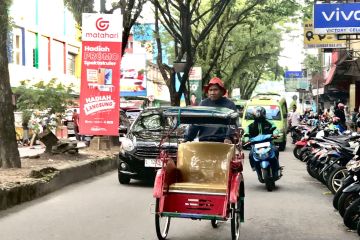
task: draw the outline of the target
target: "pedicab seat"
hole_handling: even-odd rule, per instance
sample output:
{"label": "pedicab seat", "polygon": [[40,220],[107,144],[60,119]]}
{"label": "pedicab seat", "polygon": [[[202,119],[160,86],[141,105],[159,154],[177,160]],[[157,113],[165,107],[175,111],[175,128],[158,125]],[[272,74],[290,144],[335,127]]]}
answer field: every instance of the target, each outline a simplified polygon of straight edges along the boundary
{"label": "pedicab seat", "polygon": [[229,144],[213,142],[189,142],[180,144],[178,149],[177,168],[180,175],[179,180],[169,186],[169,192],[202,192],[218,194],[226,194],[228,183],[230,164],[230,162],[234,156],[235,148],[233,144]]}

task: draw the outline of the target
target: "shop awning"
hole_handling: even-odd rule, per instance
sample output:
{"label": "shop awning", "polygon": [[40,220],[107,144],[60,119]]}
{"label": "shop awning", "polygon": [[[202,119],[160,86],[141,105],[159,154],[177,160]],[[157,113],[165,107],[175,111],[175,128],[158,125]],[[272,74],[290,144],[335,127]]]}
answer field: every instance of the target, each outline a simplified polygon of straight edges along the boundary
{"label": "shop awning", "polygon": [[[334,51],[332,52],[331,63],[332,63],[330,68],[325,79],[325,84],[323,85],[329,85],[332,81],[335,75],[337,67],[343,63],[347,58],[348,56],[346,51]],[[325,74],[324,75],[325,77]]]}
{"label": "shop awning", "polygon": [[335,74],[337,65],[336,64],[332,64],[332,65],[325,80],[325,85],[327,85],[331,83]]}

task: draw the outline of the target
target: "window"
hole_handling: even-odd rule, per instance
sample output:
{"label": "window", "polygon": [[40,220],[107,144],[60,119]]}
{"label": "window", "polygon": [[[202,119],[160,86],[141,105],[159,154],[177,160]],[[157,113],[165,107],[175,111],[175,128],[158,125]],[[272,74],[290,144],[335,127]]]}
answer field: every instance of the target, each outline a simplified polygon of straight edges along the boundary
{"label": "window", "polygon": [[70,75],[74,76],[75,74],[75,61],[76,55],[72,53],[68,52],[67,57],[67,74]]}
{"label": "window", "polygon": [[21,65],[22,63],[22,42],[20,33],[15,33],[13,37],[13,51],[12,62],[17,65]]}
{"label": "window", "polygon": [[64,43],[56,40],[54,40],[52,41],[51,62],[51,70],[56,73],[63,73],[65,72],[64,63],[65,56],[64,55]]}
{"label": "window", "polygon": [[[271,106],[261,106],[265,108],[266,112],[266,119],[271,120],[281,120],[281,114],[280,109],[278,106],[274,105],[269,105]],[[245,118],[247,120],[253,120],[254,118],[254,114],[253,116],[254,111],[257,106],[250,106],[246,109],[246,113]]]}

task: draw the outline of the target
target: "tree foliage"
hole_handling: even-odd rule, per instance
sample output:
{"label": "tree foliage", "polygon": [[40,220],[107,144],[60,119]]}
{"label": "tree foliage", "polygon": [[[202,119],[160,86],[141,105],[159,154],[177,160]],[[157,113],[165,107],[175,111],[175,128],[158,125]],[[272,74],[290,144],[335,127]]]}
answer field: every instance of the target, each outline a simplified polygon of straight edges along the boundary
{"label": "tree foliage", "polygon": [[14,119],[14,107],[12,103],[12,93],[10,83],[8,67],[7,44],[7,39],[9,27],[9,20],[8,11],[10,7],[12,0],[2,0],[0,3],[0,117],[0,168],[20,168],[21,164],[19,152],[17,146],[15,130]]}
{"label": "tree foliage", "polygon": [[41,81],[33,85],[29,85],[29,81],[22,81],[19,87],[14,88],[14,92],[17,96],[16,106],[19,111],[23,111],[31,109],[41,111],[46,110],[50,113],[63,113],[66,109],[66,107],[74,104],[71,100],[71,92],[72,86],[66,86],[60,83],[56,83],[56,79],[52,79],[47,83]]}
{"label": "tree foliage", "polygon": [[291,17],[299,10],[301,10],[301,6],[295,2],[291,1],[268,0],[249,8],[249,3],[245,1],[238,1],[229,9],[224,14],[215,27],[215,29],[201,45],[201,49],[198,53],[198,65],[203,66],[204,76],[203,83],[207,82],[211,76],[216,75],[223,78],[227,87],[230,91],[234,88],[239,87],[241,92],[242,97],[246,99],[250,97],[257,84],[261,80],[276,80],[282,71],[278,64],[278,58],[281,51],[280,43],[282,34],[289,29],[283,25],[285,22],[298,20],[298,17]]}
{"label": "tree foliage", "polygon": [[[229,11],[229,6],[233,6],[234,1],[217,1],[213,0],[209,1],[193,1],[189,0],[183,1],[159,0],[151,0],[155,7],[155,12],[156,25],[162,24],[173,38],[174,42],[175,62],[185,60],[185,68],[182,76],[178,75],[180,82],[180,86],[178,91],[175,90],[175,73],[172,67],[162,63],[162,57],[159,53],[157,60],[160,70],[165,81],[170,90],[171,100],[171,105],[179,105],[179,101],[182,94],[185,93],[186,102],[189,103],[188,86],[188,76],[191,68],[197,60],[197,52],[200,46],[211,34],[224,12]],[[264,0],[253,0],[251,1],[245,1],[249,4],[244,7],[244,11],[238,14],[239,20],[245,15],[255,6]],[[162,52],[161,37],[157,30],[157,41],[158,53]]]}
{"label": "tree foliage", "polygon": [[[161,63],[162,56],[158,56],[158,64],[165,80],[170,90],[172,105],[178,105],[180,96],[184,93],[186,98],[188,91],[188,72],[193,65],[202,66],[204,85],[210,78],[215,75],[222,78],[229,90],[235,87],[240,87],[242,95],[248,98],[258,82],[262,79],[277,79],[282,70],[277,63],[281,49],[280,44],[282,31],[288,29],[281,26],[287,21],[296,21],[298,17],[289,17],[301,10],[301,5],[295,1],[279,0],[256,1],[252,0],[230,1],[181,1],[152,0],[159,14],[155,14],[158,24],[162,24],[174,39],[175,62],[185,59],[187,64],[183,75],[180,79],[181,84],[179,90],[175,91],[173,67]],[[161,52],[161,36],[157,31],[158,52]]]}
{"label": "tree foliage", "polygon": [[306,54],[305,57],[304,61],[304,65],[308,73],[312,74],[310,75],[316,75],[314,74],[320,73],[322,72],[322,68],[321,61],[318,55],[316,55]]}

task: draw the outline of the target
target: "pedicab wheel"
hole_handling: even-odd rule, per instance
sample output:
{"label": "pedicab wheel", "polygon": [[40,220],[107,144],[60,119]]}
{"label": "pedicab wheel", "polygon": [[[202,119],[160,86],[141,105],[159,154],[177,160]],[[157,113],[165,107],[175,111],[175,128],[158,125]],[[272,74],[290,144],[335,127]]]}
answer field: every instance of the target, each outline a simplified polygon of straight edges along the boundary
{"label": "pedicab wheel", "polygon": [[211,222],[211,224],[213,228],[217,228],[218,226],[218,221],[214,219],[212,219]]}
{"label": "pedicab wheel", "polygon": [[232,240],[236,240],[240,239],[240,233],[241,215],[241,208],[239,202],[235,204],[233,202],[231,205],[231,209],[233,212],[231,220],[231,232]]}
{"label": "pedicab wheel", "polygon": [[159,240],[163,240],[167,237],[170,225],[170,222],[171,218],[169,217],[162,217],[159,213],[159,199],[156,199],[155,220],[155,224],[157,236]]}

